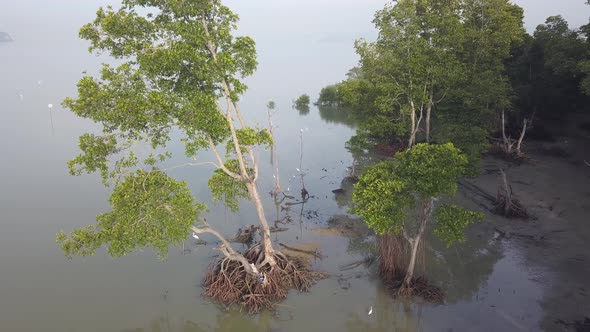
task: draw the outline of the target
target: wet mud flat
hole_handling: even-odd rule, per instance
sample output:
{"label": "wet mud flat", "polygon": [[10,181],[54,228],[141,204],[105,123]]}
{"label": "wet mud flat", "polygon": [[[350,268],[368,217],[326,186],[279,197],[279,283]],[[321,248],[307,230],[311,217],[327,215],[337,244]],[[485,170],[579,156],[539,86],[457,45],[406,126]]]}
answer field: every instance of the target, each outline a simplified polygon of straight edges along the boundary
{"label": "wet mud flat", "polygon": [[[449,295],[444,305],[433,305],[416,301],[405,304],[388,296],[386,290],[376,290],[385,311],[403,307],[404,319],[414,322],[408,327],[392,321],[386,324],[384,318],[371,323],[371,316],[359,320],[359,327],[388,332],[394,326],[403,330],[444,331],[476,330],[481,331],[590,331],[590,248],[590,168],[583,160],[590,157],[588,139],[579,137],[567,139],[567,153],[553,153],[562,149],[560,142],[550,144],[532,141],[527,144],[528,162],[516,163],[490,156],[483,159],[481,175],[464,180],[473,187],[462,187],[456,199],[462,204],[486,212],[486,220],[469,229],[466,243],[448,249],[430,235],[423,259],[428,267],[422,271],[433,283],[438,285]],[[380,287],[369,264],[374,236],[361,220],[345,215],[335,215],[314,228],[314,233],[321,236],[320,245],[322,252],[329,252],[334,238],[347,239],[350,257],[339,261],[339,267],[353,267],[340,273],[333,269],[340,289],[346,291],[356,286],[351,280],[366,279]],[[483,192],[493,199],[501,185],[500,168],[505,172],[515,195],[527,210],[530,218],[506,218],[494,212],[493,201],[481,197]],[[475,193],[473,188],[478,188],[481,192]]]}
{"label": "wet mud flat", "polygon": [[[511,219],[490,215],[485,222],[477,226],[478,232],[494,233],[494,237],[507,243],[522,254],[525,267],[538,272],[530,279],[543,287],[543,294],[539,302],[542,312],[540,328],[547,331],[590,331],[590,167],[583,161],[589,157],[589,139],[583,136],[559,138],[557,142],[529,142],[527,149],[528,161],[518,164],[491,157],[486,158],[483,163],[483,174],[466,182],[494,196],[500,185],[498,170],[503,169],[506,173],[515,194],[530,214],[529,219]],[[468,187],[461,190],[463,199],[469,200],[483,208],[490,203],[480,195]]]}

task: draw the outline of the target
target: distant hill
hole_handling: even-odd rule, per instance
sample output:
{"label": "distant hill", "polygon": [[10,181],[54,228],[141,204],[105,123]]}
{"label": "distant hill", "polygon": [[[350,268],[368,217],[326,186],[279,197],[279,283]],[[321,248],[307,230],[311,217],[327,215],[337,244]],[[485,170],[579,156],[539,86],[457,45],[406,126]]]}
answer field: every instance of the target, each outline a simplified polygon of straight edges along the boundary
{"label": "distant hill", "polygon": [[0,42],[9,42],[13,41],[13,40],[8,33],[0,31]]}

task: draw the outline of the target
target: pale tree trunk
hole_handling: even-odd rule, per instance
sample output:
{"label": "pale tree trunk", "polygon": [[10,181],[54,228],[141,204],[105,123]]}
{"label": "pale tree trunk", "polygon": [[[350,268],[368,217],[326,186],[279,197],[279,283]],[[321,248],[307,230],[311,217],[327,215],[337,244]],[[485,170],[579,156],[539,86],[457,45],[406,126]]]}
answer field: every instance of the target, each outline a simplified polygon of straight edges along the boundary
{"label": "pale tree trunk", "polygon": [[409,103],[410,107],[411,126],[410,137],[408,143],[408,148],[410,148],[416,144],[416,136],[423,118],[424,109],[424,105],[421,105],[420,110],[420,115],[418,119],[416,119],[416,110],[414,102],[411,99]]}
{"label": "pale tree trunk", "polygon": [[426,110],[426,117],[425,121],[426,131],[425,136],[426,134],[426,142],[429,143],[430,143],[430,138],[431,122],[432,102],[432,95],[428,106]]}
{"label": "pale tree trunk", "polygon": [[420,214],[420,225],[419,230],[415,237],[411,238],[404,232],[404,236],[411,246],[412,250],[411,255],[403,285],[403,288],[407,288],[411,286],[411,282],[413,278],[415,269],[418,250],[420,242],[423,236],[432,211],[433,205],[433,199],[429,199],[422,203],[422,210]]}
{"label": "pale tree trunk", "polygon": [[512,139],[507,137],[505,131],[505,110],[502,110],[501,116],[502,126],[502,140],[503,138],[502,149],[505,151],[503,152],[509,155],[512,154],[513,141]]}
{"label": "pale tree trunk", "polygon": [[[247,149],[254,171],[253,175],[249,174],[247,170],[248,163],[242,152],[241,145],[238,139],[233,117],[232,112],[234,110],[241,126],[246,127],[245,123],[236,104],[231,99],[230,85],[225,80],[223,81],[224,95],[227,105],[226,117],[231,135],[231,139],[233,143],[237,160],[238,160],[240,171],[239,177],[225,168],[219,154],[210,139],[210,144],[214,150],[217,158],[220,164],[220,167],[224,172],[245,184],[256,209],[261,229],[261,234],[265,255],[265,259],[259,266],[268,264],[272,267],[276,266],[275,254],[270,235],[270,228],[266,219],[263,206],[256,185],[258,174],[258,164],[256,160],[251,147]],[[217,54],[216,47],[212,40],[207,40],[207,46],[215,62],[217,62]],[[202,18],[202,23],[206,36],[210,36],[206,21]]]}
{"label": "pale tree trunk", "polygon": [[261,229],[262,244],[264,248],[265,254],[265,259],[261,265],[262,266],[266,262],[272,267],[276,266],[276,262],[274,258],[275,251],[272,245],[271,234],[269,225],[267,221],[262,203],[255,182],[247,182],[246,185],[251,198],[255,206],[257,213]]}
{"label": "pale tree trunk", "polygon": [[518,142],[517,141],[516,151],[518,155],[522,155],[521,148],[522,143],[524,139],[527,130],[528,120],[526,119],[524,119],[523,126]]}
{"label": "pale tree trunk", "polygon": [[415,138],[416,130],[415,132],[416,122],[416,118],[415,109],[413,101],[410,101],[410,111],[411,127],[410,136],[408,144],[408,148],[411,148],[415,143]]}
{"label": "pale tree trunk", "polygon": [[273,169],[274,185],[274,189],[273,194],[276,200],[279,193],[282,191],[280,183],[279,169],[277,157],[276,152],[276,144],[274,134],[274,126],[273,126],[271,110],[269,108],[268,113],[269,129],[269,133],[272,139],[273,143],[270,149],[270,153],[271,165]]}

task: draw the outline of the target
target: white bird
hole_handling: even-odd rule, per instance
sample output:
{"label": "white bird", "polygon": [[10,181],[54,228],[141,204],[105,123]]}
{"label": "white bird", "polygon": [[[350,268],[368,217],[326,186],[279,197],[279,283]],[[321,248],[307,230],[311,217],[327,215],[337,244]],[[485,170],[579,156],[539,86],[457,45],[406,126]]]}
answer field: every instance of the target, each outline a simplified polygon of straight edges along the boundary
{"label": "white bird", "polygon": [[296,170],[299,174],[300,173],[300,169],[298,168],[296,168]]}
{"label": "white bird", "polygon": [[199,239],[199,238],[197,234],[193,232],[192,234],[193,238],[198,239]]}
{"label": "white bird", "polygon": [[373,311],[373,309],[371,305],[369,312],[368,311],[368,315],[371,315]]}
{"label": "white bird", "polygon": [[53,108],[53,104],[48,104],[48,108],[51,109]]}
{"label": "white bird", "polygon": [[301,128],[300,131],[302,134],[304,132],[303,128]]}

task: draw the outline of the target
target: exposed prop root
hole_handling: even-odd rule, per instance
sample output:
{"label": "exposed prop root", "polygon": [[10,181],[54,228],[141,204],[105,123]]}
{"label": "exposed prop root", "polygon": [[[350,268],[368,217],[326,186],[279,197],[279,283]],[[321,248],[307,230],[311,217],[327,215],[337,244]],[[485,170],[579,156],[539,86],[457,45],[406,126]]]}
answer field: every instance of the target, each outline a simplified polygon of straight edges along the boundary
{"label": "exposed prop root", "polygon": [[416,277],[418,278],[413,278],[409,287],[399,287],[394,289],[399,296],[408,297],[417,296],[422,298],[426,301],[430,303],[443,303],[445,296],[440,288],[429,284],[425,278],[421,277]]}
{"label": "exposed prop root", "polygon": [[243,255],[250,264],[254,265],[254,273],[249,273],[242,263],[236,260],[224,257],[211,264],[203,282],[204,294],[220,304],[227,306],[238,304],[242,309],[246,310],[251,314],[257,313],[264,309],[273,310],[277,302],[286,298],[290,289],[296,289],[302,292],[307,292],[316,281],[325,278],[327,274],[310,271],[300,259],[287,256],[277,251],[274,256],[276,264],[273,268],[265,260],[263,247],[257,245],[247,250]]}
{"label": "exposed prop root", "polygon": [[521,218],[525,219],[529,217],[528,213],[526,209],[515,196],[511,186],[508,182],[505,172],[502,170],[500,170],[502,182],[501,186],[498,191],[495,203],[494,201],[494,206],[497,213],[502,215],[507,218]]}
{"label": "exposed prop root", "polygon": [[[409,297],[417,296],[422,298],[426,301],[432,303],[443,303],[445,296],[441,289],[428,283],[424,277],[414,277],[409,287],[402,285],[405,278],[411,249],[408,243],[402,236],[396,235],[384,235],[378,237],[379,265],[379,274],[382,281],[394,296]],[[422,256],[421,260],[425,259]]]}

